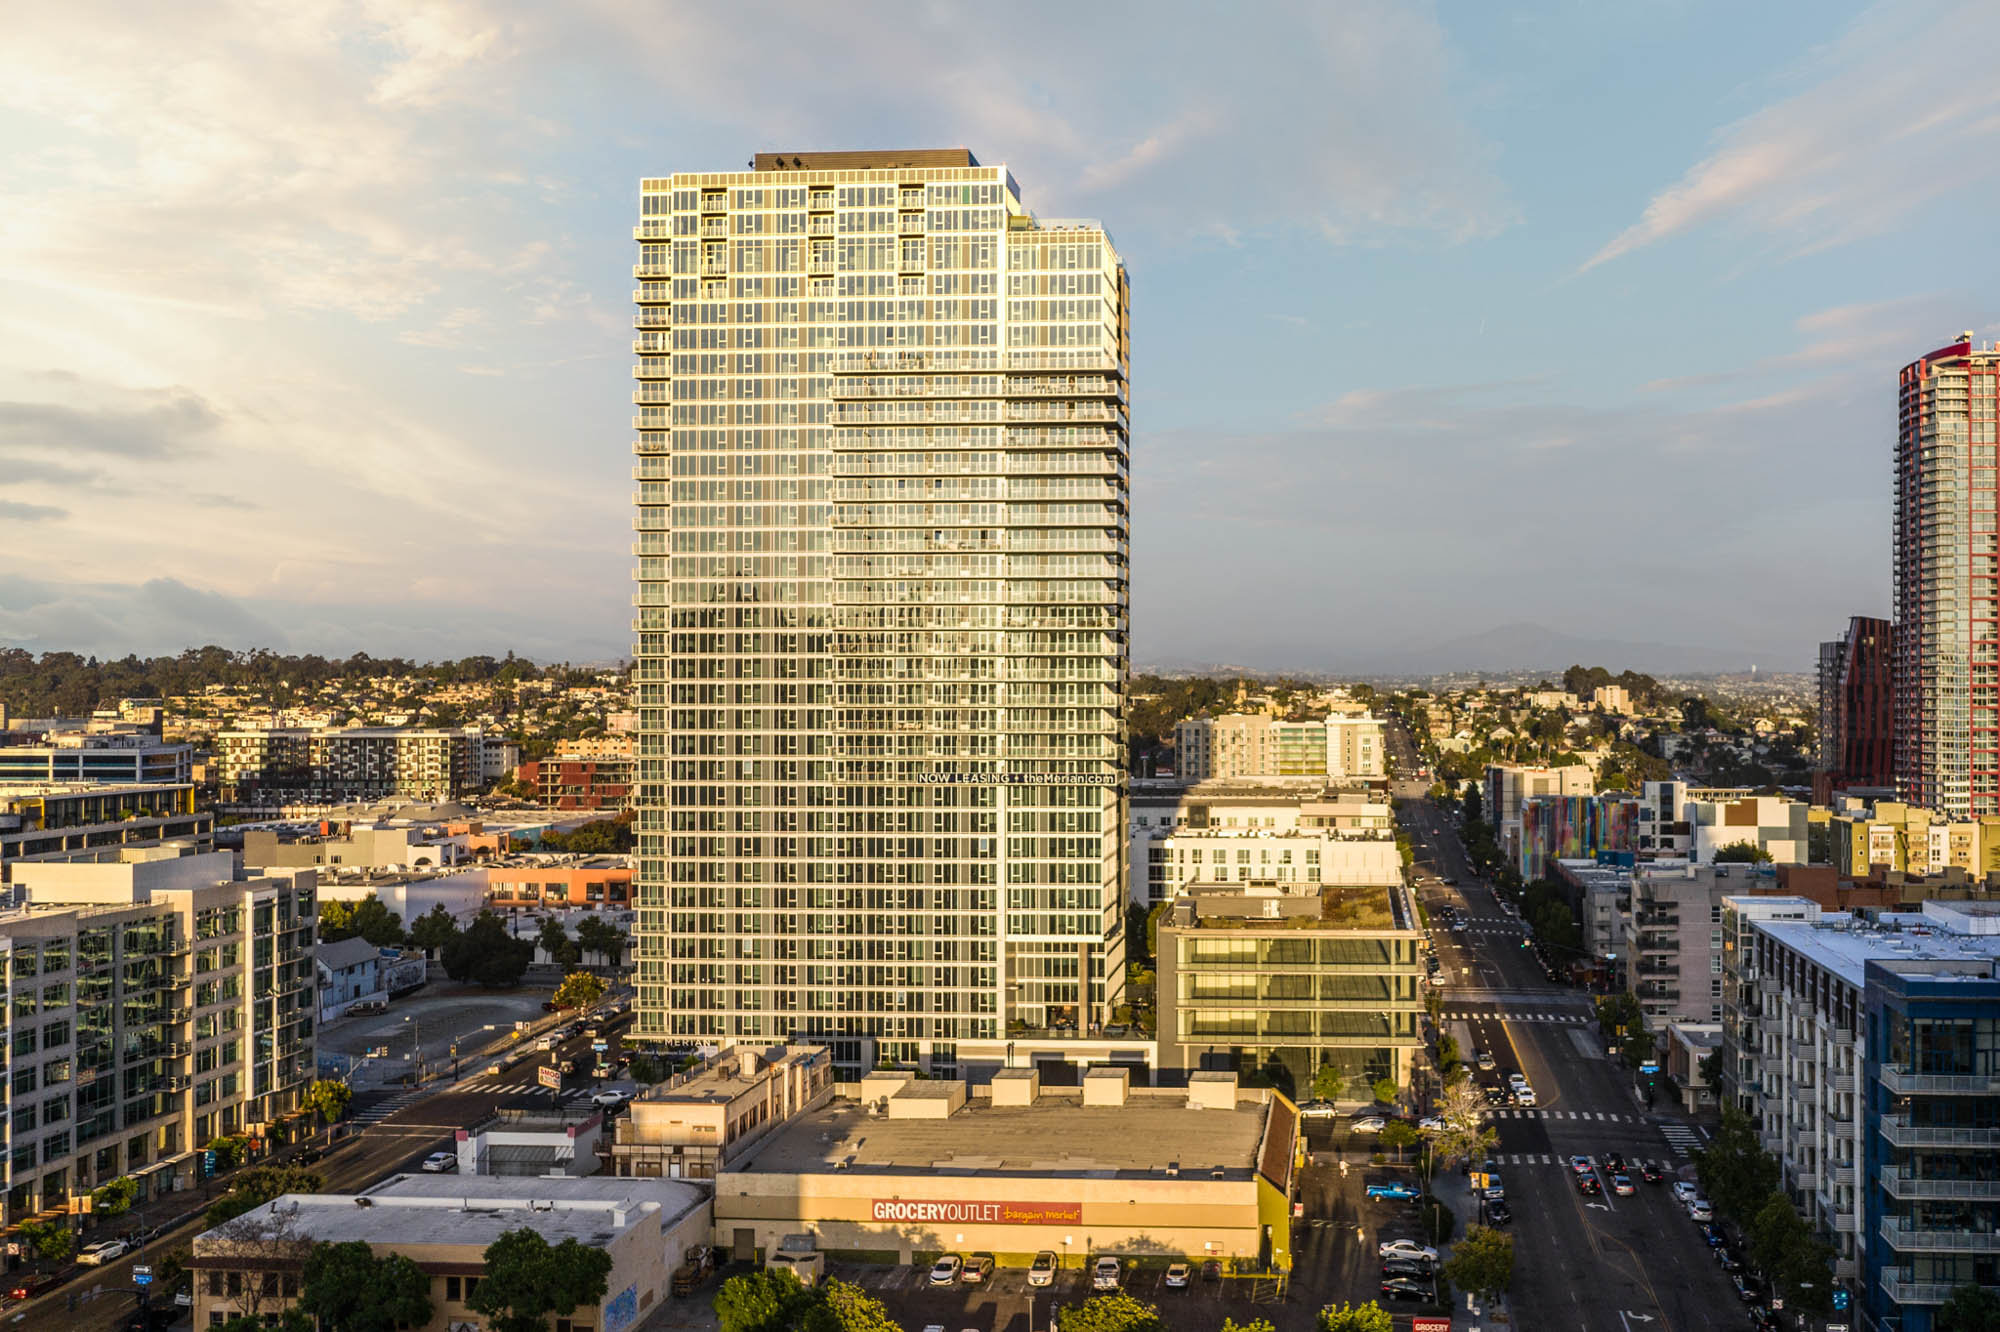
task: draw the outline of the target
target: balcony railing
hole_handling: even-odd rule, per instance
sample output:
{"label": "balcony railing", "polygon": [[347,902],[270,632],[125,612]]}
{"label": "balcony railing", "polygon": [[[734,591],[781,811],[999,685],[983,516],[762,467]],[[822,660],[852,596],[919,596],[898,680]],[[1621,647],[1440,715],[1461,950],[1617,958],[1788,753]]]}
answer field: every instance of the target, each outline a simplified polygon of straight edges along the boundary
{"label": "balcony railing", "polygon": [[1910,1094],[1982,1095],[2000,1093],[2000,1074],[1938,1074],[1920,1073],[1894,1065],[1884,1065],[1881,1071],[1881,1082],[1893,1094],[1903,1095]]}
{"label": "balcony railing", "polygon": [[1953,1283],[1919,1282],[1914,1279],[1913,1268],[1885,1268],[1882,1272],[1880,1282],[1884,1294],[1892,1301],[1900,1305],[1944,1304],[1957,1286]]}
{"label": "balcony railing", "polygon": [[1899,1147],[1934,1147],[1982,1149],[1987,1150],[2000,1148],[2000,1129],[1912,1126],[1906,1116],[1884,1114],[1879,1121],[1880,1133],[1892,1144]]}
{"label": "balcony railing", "polygon": [[1880,1176],[1883,1186],[1892,1196],[1903,1199],[1960,1199],[1984,1201],[2000,1200],[2000,1179],[1948,1179],[1917,1177],[1904,1168],[1891,1166],[1882,1169]]}
{"label": "balcony railing", "polygon": [[2000,1233],[1963,1230],[1919,1229],[1911,1226],[1906,1217],[1884,1217],[1879,1228],[1880,1237],[1893,1248],[1903,1252],[1932,1251],[2000,1254]]}

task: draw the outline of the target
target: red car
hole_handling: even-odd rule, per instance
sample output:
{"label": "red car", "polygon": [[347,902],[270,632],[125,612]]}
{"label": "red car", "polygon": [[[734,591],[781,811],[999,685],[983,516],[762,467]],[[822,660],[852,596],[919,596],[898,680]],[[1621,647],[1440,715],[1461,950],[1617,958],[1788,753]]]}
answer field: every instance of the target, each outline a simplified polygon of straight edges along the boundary
{"label": "red car", "polygon": [[61,1279],[53,1274],[31,1275],[7,1291],[9,1298],[18,1301],[27,1300],[54,1288],[61,1284]]}

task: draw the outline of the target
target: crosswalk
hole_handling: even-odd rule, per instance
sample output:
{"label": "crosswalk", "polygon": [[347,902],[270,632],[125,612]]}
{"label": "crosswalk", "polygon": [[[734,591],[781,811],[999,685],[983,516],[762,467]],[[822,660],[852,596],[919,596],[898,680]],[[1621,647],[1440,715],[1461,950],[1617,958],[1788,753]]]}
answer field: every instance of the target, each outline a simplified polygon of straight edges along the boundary
{"label": "crosswalk", "polygon": [[1705,1137],[1695,1129],[1687,1125],[1675,1122],[1661,1123],[1661,1131],[1676,1154],[1685,1157],[1701,1146]]}
{"label": "crosswalk", "polygon": [[[1572,1168],[1570,1155],[1549,1153],[1490,1153],[1484,1158],[1489,1165],[1499,1167],[1562,1166],[1566,1171]],[[1635,1174],[1646,1161],[1636,1158],[1626,1158],[1627,1172]],[[1594,1169],[1608,1169],[1597,1156],[1586,1156],[1585,1158]],[[1671,1167],[1671,1162],[1661,1161],[1660,1166]]]}
{"label": "crosswalk", "polygon": [[494,1093],[521,1093],[547,1089],[542,1087],[532,1078],[527,1079],[505,1080],[490,1077],[474,1079],[458,1085],[455,1090],[471,1092]]}
{"label": "crosswalk", "polygon": [[1573,1013],[1547,1012],[1512,1012],[1504,1010],[1460,1010],[1448,1011],[1447,1017],[1468,1020],[1482,1019],[1509,1022],[1545,1022],[1581,1024],[1591,1020],[1587,1015]]}
{"label": "crosswalk", "polygon": [[366,1125],[378,1123],[410,1105],[428,1093],[426,1089],[411,1089],[394,1095],[384,1100],[362,1108],[352,1116],[352,1123]]}
{"label": "crosswalk", "polygon": [[1643,1123],[1641,1115],[1614,1112],[1571,1111],[1549,1108],[1490,1108],[1482,1112],[1485,1118],[1496,1120],[1511,1119],[1554,1121],[1560,1120],[1611,1123]]}

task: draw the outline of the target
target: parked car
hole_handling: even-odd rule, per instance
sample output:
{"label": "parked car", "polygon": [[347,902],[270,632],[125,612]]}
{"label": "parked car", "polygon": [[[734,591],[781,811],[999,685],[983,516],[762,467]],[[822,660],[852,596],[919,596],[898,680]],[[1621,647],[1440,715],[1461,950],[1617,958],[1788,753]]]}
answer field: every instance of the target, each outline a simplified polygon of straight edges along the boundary
{"label": "parked car", "polygon": [[1418,1189],[1414,1185],[1401,1181],[1370,1184],[1365,1187],[1365,1197],[1370,1201],[1389,1200],[1414,1200],[1420,1196]]}
{"label": "parked car", "polygon": [[23,1301],[34,1297],[53,1289],[62,1284],[62,1278],[55,1274],[28,1275],[6,1292],[9,1298],[16,1301]]}
{"label": "parked car", "polygon": [[1223,1271],[1221,1260],[1209,1259],[1204,1262],[1201,1269],[1201,1278],[1206,1283],[1219,1283],[1222,1277]]}
{"label": "parked car", "polygon": [[1394,1259],[1382,1263],[1382,1275],[1386,1277],[1405,1277],[1428,1278],[1433,1274],[1434,1266],[1430,1261],[1418,1259]]}
{"label": "parked car", "polygon": [[609,1090],[594,1094],[591,1099],[592,1103],[600,1109],[614,1110],[623,1107],[630,1098],[628,1094],[621,1091]]}
{"label": "parked car", "polygon": [[1699,1196],[1699,1185],[1689,1181],[1676,1181],[1672,1187],[1673,1195],[1684,1207]]}
{"label": "parked car", "polygon": [[1120,1259],[1109,1255],[1098,1258],[1093,1268],[1092,1281],[1093,1290],[1110,1291],[1119,1289],[1122,1269]]}
{"label": "parked car", "polygon": [[1387,1121],[1385,1117],[1378,1115],[1366,1115],[1354,1120],[1350,1126],[1353,1131],[1365,1133],[1378,1133],[1386,1127]]}
{"label": "parked car", "polygon": [[1511,1224],[1511,1211],[1503,1199],[1493,1199],[1484,1202],[1484,1211],[1486,1224],[1497,1227]]}
{"label": "parked car", "polygon": [[957,1283],[962,1263],[961,1258],[955,1254],[944,1254],[935,1261],[929,1273],[929,1284],[933,1286],[949,1286]]}
{"label": "parked car", "polygon": [[1753,1305],[1748,1309],[1749,1325],[1753,1332],[1776,1332],[1778,1326],[1776,1317],[1770,1310],[1758,1305]]}
{"label": "parked car", "polygon": [[1058,1261],[1055,1251],[1045,1251],[1036,1253],[1027,1274],[1027,1285],[1040,1287],[1052,1285]]}
{"label": "parked car", "polygon": [[961,1269],[960,1281],[967,1284],[983,1284],[992,1273],[995,1263],[994,1257],[987,1254],[974,1254],[966,1260]]}
{"label": "parked car", "polygon": [[1445,1128],[1445,1120],[1440,1116],[1432,1115],[1423,1117],[1418,1120],[1417,1127],[1420,1131],[1429,1132],[1442,1132]]}
{"label": "parked car", "polygon": [[428,1173],[451,1173],[457,1171],[459,1162],[456,1153],[444,1151],[437,1151],[426,1156],[420,1164],[421,1171]]}
{"label": "parked car", "polygon": [[1166,1270],[1164,1280],[1166,1287],[1174,1289],[1184,1289],[1189,1286],[1192,1275],[1191,1265],[1184,1261],[1177,1261],[1170,1264]]}
{"label": "parked car", "polygon": [[1704,1198],[1697,1197],[1688,1203],[1687,1210],[1690,1218],[1699,1223],[1706,1223],[1712,1221],[1714,1216],[1712,1204]]}
{"label": "parked car", "polygon": [[1431,1301],[1435,1300],[1435,1286],[1431,1281],[1412,1277],[1391,1277],[1383,1280],[1379,1288],[1381,1296],[1389,1299]]}
{"label": "parked car", "polygon": [[1436,1249],[1408,1239],[1399,1239],[1378,1243],[1378,1257],[1383,1260],[1400,1259],[1417,1259],[1434,1262],[1438,1259],[1438,1253]]}
{"label": "parked car", "polygon": [[1299,1114],[1305,1118],[1335,1118],[1338,1112],[1333,1102],[1322,1100],[1308,1100],[1299,1106]]}
{"label": "parked car", "polygon": [[84,1266],[98,1266],[116,1259],[128,1252],[129,1246],[125,1240],[115,1238],[96,1242],[78,1251],[75,1257],[76,1264]]}

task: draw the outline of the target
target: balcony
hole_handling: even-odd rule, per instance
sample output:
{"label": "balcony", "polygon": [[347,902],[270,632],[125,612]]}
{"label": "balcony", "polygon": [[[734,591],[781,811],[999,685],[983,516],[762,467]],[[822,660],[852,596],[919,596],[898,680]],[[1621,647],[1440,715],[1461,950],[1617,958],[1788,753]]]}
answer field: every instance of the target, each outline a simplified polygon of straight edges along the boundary
{"label": "balcony", "polygon": [[1888,1299],[1900,1305],[1944,1304],[1950,1297],[1957,1283],[1918,1282],[1913,1279],[1913,1268],[1884,1268],[1880,1280],[1881,1288]]}
{"label": "balcony", "polygon": [[1794,1179],[1795,1187],[1800,1191],[1809,1193],[1816,1192],[1820,1183],[1820,1176],[1816,1168],[1797,1172]]}
{"label": "balcony", "polygon": [[1919,1073],[1894,1065],[1884,1065],[1881,1071],[1882,1085],[1895,1095],[1987,1095],[2000,1093],[2000,1074],[1937,1074]]}
{"label": "balcony", "polygon": [[1879,1121],[1880,1132],[1890,1143],[1898,1147],[1938,1147],[1989,1150],[2000,1148],[2000,1129],[1974,1128],[1953,1128],[1910,1125],[1907,1115],[1883,1115]]}
{"label": "balcony", "polygon": [[1855,1167],[1851,1164],[1836,1164],[1826,1172],[1827,1183],[1832,1186],[1854,1187],[1856,1181],[1856,1174]]}
{"label": "balcony", "polygon": [[1829,1079],[1829,1083],[1833,1091],[1841,1093],[1853,1093],[1857,1088],[1857,1079],[1855,1075],[1849,1074],[1838,1074]]}
{"label": "balcony", "polygon": [[1905,1217],[1888,1216],[1882,1219],[1879,1234],[1883,1241],[1900,1252],[1928,1251],[1985,1254],[2000,1254],[2000,1232],[1976,1232],[1960,1229],[1942,1230],[1913,1228]]}
{"label": "balcony", "polygon": [[1891,1166],[1882,1168],[1880,1179],[1883,1186],[1891,1196],[1901,1199],[1957,1199],[1977,1201],[2000,1201],[2000,1179],[1945,1179],[1917,1177],[1905,1168]]}

